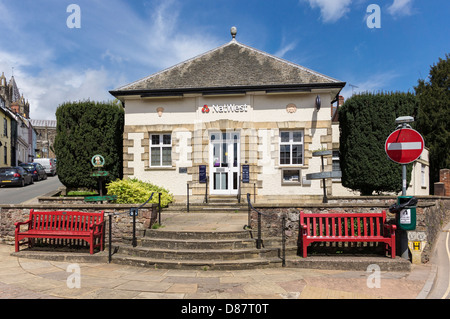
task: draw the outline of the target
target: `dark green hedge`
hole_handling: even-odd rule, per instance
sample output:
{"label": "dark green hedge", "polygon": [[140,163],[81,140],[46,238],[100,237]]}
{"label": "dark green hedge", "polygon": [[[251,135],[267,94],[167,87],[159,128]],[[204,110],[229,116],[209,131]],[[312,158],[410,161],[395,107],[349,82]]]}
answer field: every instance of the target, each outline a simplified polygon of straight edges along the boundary
{"label": "dark green hedge", "polygon": [[112,102],[105,103],[86,101],[68,102],[59,106],[56,112],[57,124],[57,133],[54,144],[57,161],[57,173],[61,182],[69,189],[81,188],[98,189],[98,178],[90,176],[95,169],[91,163],[91,159],[94,155],[101,154],[105,159],[105,166],[101,169],[109,172],[109,176],[105,180],[105,184],[123,176],[123,140],[124,112],[121,104]]}
{"label": "dark green hedge", "polygon": [[[340,161],[342,173],[342,185],[351,189],[359,191],[364,195],[370,195],[374,192],[378,193],[387,192],[400,192],[402,188],[402,165],[392,162],[385,153],[385,142],[388,137],[396,128],[395,119],[401,116],[416,116],[418,105],[415,95],[411,93],[364,93],[353,96],[346,101],[339,112],[340,132]],[[408,184],[411,178],[412,163],[408,167]]]}

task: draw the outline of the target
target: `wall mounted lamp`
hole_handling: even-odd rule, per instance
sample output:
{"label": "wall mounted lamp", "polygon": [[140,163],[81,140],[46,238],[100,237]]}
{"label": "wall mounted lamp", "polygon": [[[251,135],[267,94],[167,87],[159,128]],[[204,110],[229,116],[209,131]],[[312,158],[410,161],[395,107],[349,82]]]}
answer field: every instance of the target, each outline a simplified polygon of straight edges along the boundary
{"label": "wall mounted lamp", "polygon": [[320,110],[321,106],[321,99],[319,95],[317,95],[315,102],[315,106],[317,110]]}

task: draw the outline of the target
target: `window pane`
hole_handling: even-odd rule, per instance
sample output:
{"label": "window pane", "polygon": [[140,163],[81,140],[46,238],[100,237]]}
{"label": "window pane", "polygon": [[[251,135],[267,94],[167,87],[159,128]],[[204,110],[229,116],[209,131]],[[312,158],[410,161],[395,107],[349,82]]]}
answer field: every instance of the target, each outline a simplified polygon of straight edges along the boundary
{"label": "window pane", "polygon": [[158,135],[153,135],[151,136],[152,140],[152,145],[159,145],[160,143],[160,136]]}
{"label": "window pane", "polygon": [[151,148],[151,166],[161,166],[161,159],[160,148]]}
{"label": "window pane", "polygon": [[161,150],[163,150],[162,163],[163,166],[170,166],[172,165],[171,152],[172,149],[167,147],[165,147]]}
{"label": "window pane", "polygon": [[222,167],[228,167],[228,156],[227,147],[228,147],[227,143],[222,143]]}
{"label": "window pane", "polygon": [[292,164],[302,164],[302,146],[300,145],[293,145],[292,152]]}
{"label": "window pane", "polygon": [[163,144],[166,145],[171,145],[171,136],[170,134],[168,135],[163,135]]}
{"label": "window pane", "polygon": [[238,144],[235,140],[234,145],[233,152],[234,156],[233,161],[233,167],[237,167],[238,165]]}
{"label": "window pane", "polygon": [[214,167],[220,167],[220,145],[222,145],[218,143],[214,143],[213,146],[213,163]]}
{"label": "window pane", "polygon": [[342,170],[340,168],[340,161],[338,160],[333,160],[332,163],[332,170],[334,171],[338,171]]}
{"label": "window pane", "polygon": [[302,132],[298,131],[294,132],[293,133],[293,142],[302,142],[302,134],[303,136]]}
{"label": "window pane", "polygon": [[280,163],[281,165],[285,165],[290,164],[290,145],[280,145]]}
{"label": "window pane", "polygon": [[298,170],[284,170],[283,173],[283,181],[286,182],[299,182],[300,180],[300,171]]}
{"label": "window pane", "polygon": [[280,136],[281,138],[281,142],[284,143],[288,143],[290,139],[290,133],[288,132],[281,132]]}

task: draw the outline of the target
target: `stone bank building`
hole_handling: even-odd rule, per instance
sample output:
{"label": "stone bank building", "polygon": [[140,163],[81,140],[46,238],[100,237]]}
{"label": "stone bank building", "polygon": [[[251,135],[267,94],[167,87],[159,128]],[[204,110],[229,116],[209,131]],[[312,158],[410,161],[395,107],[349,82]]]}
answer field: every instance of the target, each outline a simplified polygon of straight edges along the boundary
{"label": "stone bank building", "polygon": [[[190,200],[202,202],[207,191],[209,196],[234,196],[256,192],[256,202],[314,200],[321,201],[323,194],[323,180],[308,180],[305,175],[322,171],[321,158],[312,156],[315,150],[339,151],[338,139],[339,127],[333,124],[333,104],[339,103],[339,95],[346,83],[274,56],[238,42],[233,29],[231,42],[191,59],[110,92],[125,104],[124,154],[124,177],[135,177],[164,187],[174,194],[175,200],[185,201],[188,184],[190,189]],[[333,156],[325,158],[324,171],[333,171]],[[335,187],[341,187],[339,181],[334,187],[331,179],[326,182],[327,191],[330,196]],[[334,169],[339,171],[338,158],[334,157],[335,161]]]}

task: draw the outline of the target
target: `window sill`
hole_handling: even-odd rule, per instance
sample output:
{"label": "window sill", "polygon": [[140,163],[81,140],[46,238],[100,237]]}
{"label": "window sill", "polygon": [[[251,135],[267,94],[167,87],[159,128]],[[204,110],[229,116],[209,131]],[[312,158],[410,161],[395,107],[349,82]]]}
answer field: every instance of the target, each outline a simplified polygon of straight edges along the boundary
{"label": "window sill", "polygon": [[176,167],[150,167],[143,169],[146,171],[163,171],[172,170],[176,170]]}
{"label": "window sill", "polygon": [[281,186],[302,186],[302,185],[301,181],[297,182],[283,182],[282,181]]}

